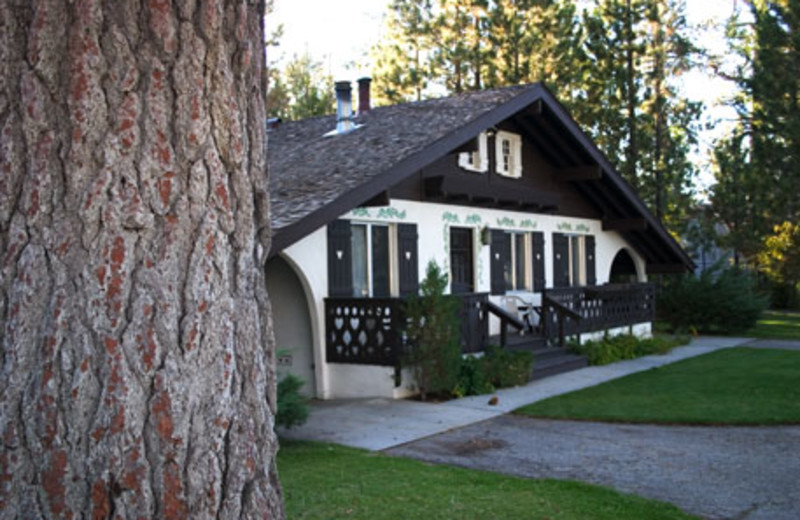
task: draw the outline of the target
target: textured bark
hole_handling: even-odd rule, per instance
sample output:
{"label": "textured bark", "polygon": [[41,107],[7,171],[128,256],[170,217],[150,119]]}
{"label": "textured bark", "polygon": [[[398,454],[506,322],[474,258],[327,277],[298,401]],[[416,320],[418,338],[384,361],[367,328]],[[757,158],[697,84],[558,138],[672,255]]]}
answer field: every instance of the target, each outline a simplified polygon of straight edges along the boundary
{"label": "textured bark", "polygon": [[2,373],[0,380],[0,518],[283,518],[281,494],[274,466],[274,355],[263,271],[269,239],[263,70],[263,0],[0,0],[0,333]]}

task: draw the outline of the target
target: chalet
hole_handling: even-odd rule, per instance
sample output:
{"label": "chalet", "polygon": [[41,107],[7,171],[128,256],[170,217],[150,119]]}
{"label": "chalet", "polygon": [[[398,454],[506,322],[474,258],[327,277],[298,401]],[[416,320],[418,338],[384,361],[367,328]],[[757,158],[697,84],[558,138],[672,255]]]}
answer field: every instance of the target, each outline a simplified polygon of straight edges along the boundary
{"label": "chalet", "polygon": [[372,396],[399,397],[407,395],[413,382],[397,368],[403,347],[402,300],[416,293],[428,263],[433,260],[449,274],[450,291],[462,299],[462,347],[465,353],[483,350],[489,342],[509,342],[508,332],[556,345],[565,336],[584,336],[617,330],[649,335],[654,309],[654,291],[647,274],[691,270],[692,261],[546,87],[538,84],[502,88],[372,109],[369,104],[369,79],[359,80],[359,109],[353,114],[349,81],[336,83],[338,114],[269,126],[268,143],[273,242],[267,269],[267,283],[273,303],[274,327],[283,365],[306,380],[309,393],[322,399]]}

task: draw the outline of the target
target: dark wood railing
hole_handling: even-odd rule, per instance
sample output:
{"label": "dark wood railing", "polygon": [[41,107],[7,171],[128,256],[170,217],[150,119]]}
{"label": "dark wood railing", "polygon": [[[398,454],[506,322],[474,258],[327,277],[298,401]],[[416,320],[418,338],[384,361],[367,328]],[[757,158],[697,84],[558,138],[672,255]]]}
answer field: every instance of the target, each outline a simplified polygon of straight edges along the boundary
{"label": "dark wood railing", "polygon": [[[559,339],[562,344],[564,335],[572,335],[653,321],[655,314],[655,290],[652,284],[641,283],[639,284],[610,284],[599,286],[547,289],[543,295],[542,319],[544,323],[544,336],[551,340]],[[575,315],[570,315],[569,310]]]}
{"label": "dark wood railing", "polygon": [[[404,308],[404,300],[400,298],[326,298],[325,306],[326,361],[330,363],[343,363],[388,366],[398,366],[409,344],[404,332],[407,324]],[[461,331],[460,343],[463,353],[483,351],[488,344],[488,316],[486,310],[489,293],[471,293],[457,296],[461,301],[459,315]]]}
{"label": "dark wood railing", "polygon": [[403,332],[406,322],[403,310],[403,300],[396,298],[327,298],[325,304],[326,361],[330,362],[390,366],[397,366],[403,354],[406,342]]}
{"label": "dark wood railing", "polygon": [[514,327],[518,331],[528,330],[526,324],[516,316],[507,311],[501,307],[491,302],[487,302],[487,311],[500,319],[500,346],[505,347],[507,343],[508,326]]}

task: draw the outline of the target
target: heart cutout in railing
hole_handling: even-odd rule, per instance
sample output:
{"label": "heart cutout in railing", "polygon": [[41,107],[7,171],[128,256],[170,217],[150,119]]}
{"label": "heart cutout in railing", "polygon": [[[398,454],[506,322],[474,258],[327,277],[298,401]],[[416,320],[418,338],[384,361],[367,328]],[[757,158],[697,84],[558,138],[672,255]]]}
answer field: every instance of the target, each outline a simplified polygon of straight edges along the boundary
{"label": "heart cutout in railing", "polygon": [[335,318],[334,321],[334,325],[337,330],[341,330],[344,324],[344,319],[342,318]]}
{"label": "heart cutout in railing", "polygon": [[350,321],[350,326],[352,330],[357,330],[360,324],[360,319],[358,318],[351,318]]}

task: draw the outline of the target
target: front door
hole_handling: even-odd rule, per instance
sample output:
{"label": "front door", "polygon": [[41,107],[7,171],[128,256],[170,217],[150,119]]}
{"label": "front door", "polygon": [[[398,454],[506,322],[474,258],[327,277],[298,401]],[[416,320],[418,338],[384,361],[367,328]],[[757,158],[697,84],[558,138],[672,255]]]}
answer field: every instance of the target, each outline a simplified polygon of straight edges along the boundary
{"label": "front door", "polygon": [[454,294],[461,294],[474,292],[473,249],[473,230],[469,228],[450,227],[450,250],[451,292]]}

